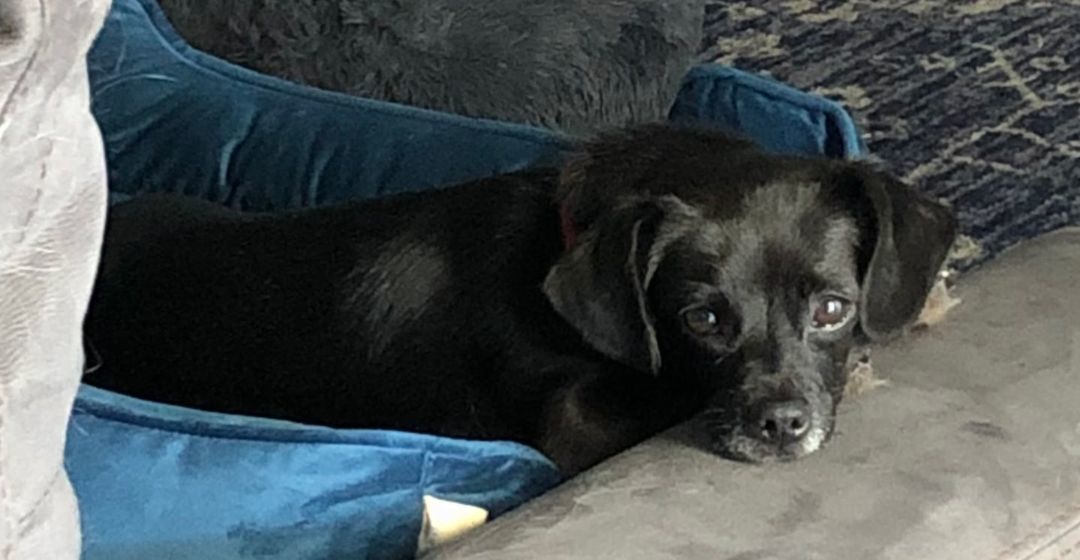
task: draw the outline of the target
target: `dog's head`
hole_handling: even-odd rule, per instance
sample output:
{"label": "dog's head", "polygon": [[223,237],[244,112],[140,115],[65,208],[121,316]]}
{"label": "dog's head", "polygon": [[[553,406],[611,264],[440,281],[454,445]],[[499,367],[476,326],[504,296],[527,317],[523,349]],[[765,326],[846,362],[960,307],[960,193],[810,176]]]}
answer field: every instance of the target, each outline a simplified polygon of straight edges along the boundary
{"label": "dog's head", "polygon": [[950,211],[889,176],[862,163],[767,155],[749,143],[714,132],[654,126],[591,142],[562,172],[560,200],[579,237],[551,269],[543,289],[556,310],[598,351],[646,374],[662,376],[704,396],[705,416],[718,452],[733,458],[754,461],[800,457],[816,450],[830,435],[846,379],[846,359],[854,340],[863,336],[875,341],[898,333],[918,316],[955,235],[956,223]]}

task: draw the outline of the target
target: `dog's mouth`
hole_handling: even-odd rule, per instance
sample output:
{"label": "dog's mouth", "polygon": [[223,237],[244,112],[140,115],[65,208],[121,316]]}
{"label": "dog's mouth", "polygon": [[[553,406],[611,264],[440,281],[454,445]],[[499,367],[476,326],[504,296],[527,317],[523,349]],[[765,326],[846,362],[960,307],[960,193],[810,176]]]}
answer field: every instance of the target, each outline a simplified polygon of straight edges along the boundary
{"label": "dog's mouth", "polygon": [[[743,462],[759,463],[775,461],[789,461],[801,458],[818,451],[831,437],[835,421],[828,403],[797,403],[783,402],[764,405],[720,407],[710,407],[700,417],[714,452],[726,458]],[[768,409],[769,413],[762,414],[762,408]]]}

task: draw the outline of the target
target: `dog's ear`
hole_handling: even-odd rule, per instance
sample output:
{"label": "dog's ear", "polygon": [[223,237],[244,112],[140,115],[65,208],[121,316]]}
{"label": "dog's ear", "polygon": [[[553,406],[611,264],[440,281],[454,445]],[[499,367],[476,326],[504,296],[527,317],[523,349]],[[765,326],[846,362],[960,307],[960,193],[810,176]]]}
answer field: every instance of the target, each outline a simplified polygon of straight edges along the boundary
{"label": "dog's ear", "polygon": [[863,245],[860,260],[861,287],[860,320],[862,331],[873,340],[885,339],[900,332],[917,318],[936,279],[957,233],[957,221],[949,208],[920,194],[908,185],[885,173],[865,165],[845,163],[834,178],[843,195],[854,204],[863,234]]}
{"label": "dog's ear", "polygon": [[655,374],[660,370],[660,358],[653,318],[647,302],[647,289],[656,259],[654,246],[665,212],[661,204],[648,200],[639,200],[601,214],[579,238],[577,244],[565,252],[550,270],[543,284],[543,291],[555,310],[578,331],[586,342],[604,355],[633,368]]}

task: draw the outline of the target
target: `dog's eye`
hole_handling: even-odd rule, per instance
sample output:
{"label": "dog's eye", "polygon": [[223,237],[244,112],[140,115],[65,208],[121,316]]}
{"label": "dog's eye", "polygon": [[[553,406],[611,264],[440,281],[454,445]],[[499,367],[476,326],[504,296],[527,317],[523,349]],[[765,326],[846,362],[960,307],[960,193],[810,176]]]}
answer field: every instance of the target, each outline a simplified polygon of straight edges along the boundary
{"label": "dog's eye", "polygon": [[842,325],[848,320],[851,314],[852,304],[848,300],[833,296],[821,300],[814,311],[812,319],[814,328],[828,330]]}
{"label": "dog's eye", "polygon": [[717,331],[719,326],[719,319],[715,312],[707,308],[696,308],[686,311],[683,315],[683,319],[688,329],[692,332],[698,335],[708,335]]}

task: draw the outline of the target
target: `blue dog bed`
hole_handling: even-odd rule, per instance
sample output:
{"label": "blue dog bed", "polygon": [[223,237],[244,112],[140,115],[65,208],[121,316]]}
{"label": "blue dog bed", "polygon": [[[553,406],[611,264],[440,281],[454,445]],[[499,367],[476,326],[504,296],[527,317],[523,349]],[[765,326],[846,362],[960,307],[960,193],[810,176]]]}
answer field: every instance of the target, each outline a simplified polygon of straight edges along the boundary
{"label": "blue dog bed", "polygon": [[[416,550],[425,495],[483,507],[495,517],[560,482],[553,465],[533,449],[512,443],[467,441],[379,430],[337,430],[191,410],[142,401],[83,386],[69,427],[66,464],[81,505],[85,560],[201,559],[403,558]],[[570,147],[569,139],[532,127],[473,119],[315,90],[252,72],[194,50],[176,35],[153,0],[117,0],[88,58],[93,109],[104,136],[113,201],[148,192],[183,192],[243,209],[268,210],[317,205],[430,188],[559,161]],[[862,149],[850,117],[837,104],[732,69],[710,65],[692,70],[670,114],[673,121],[721,126],[750,136],[771,151],[856,158]]]}

